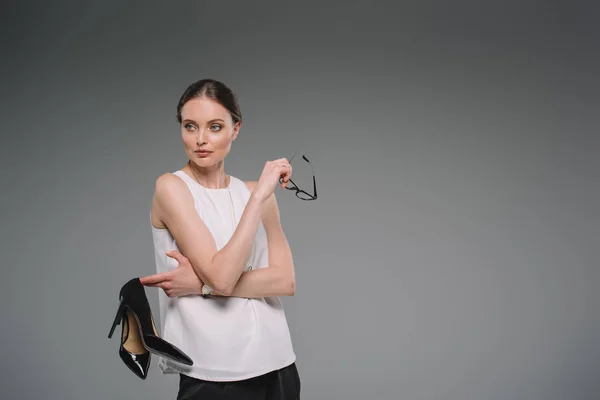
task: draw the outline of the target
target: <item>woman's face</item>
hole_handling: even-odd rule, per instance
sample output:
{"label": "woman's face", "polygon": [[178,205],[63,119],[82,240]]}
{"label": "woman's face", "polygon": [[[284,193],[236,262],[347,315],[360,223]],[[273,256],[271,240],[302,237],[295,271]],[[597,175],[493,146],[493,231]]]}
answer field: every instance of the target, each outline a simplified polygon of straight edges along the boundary
{"label": "woman's face", "polygon": [[[201,167],[209,167],[221,162],[229,152],[233,141],[238,135],[240,123],[234,123],[228,110],[216,101],[208,98],[201,97],[188,100],[181,110],[181,134],[185,147],[185,151],[190,160]],[[199,151],[208,151],[203,154]]]}

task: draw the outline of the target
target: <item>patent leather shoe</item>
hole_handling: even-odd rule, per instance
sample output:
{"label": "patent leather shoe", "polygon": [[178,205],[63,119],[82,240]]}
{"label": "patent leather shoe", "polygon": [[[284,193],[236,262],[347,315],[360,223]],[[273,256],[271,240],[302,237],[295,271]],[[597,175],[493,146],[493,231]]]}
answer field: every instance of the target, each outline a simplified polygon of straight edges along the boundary
{"label": "patent leather shoe", "polygon": [[119,351],[119,356],[127,367],[137,376],[142,379],[146,379],[151,361],[151,356],[149,351],[143,345],[135,317],[132,313],[127,311],[125,307],[120,306],[110,331],[108,337],[111,338],[117,325],[122,324],[121,341]]}
{"label": "patent leather shoe", "polygon": [[144,287],[138,278],[133,278],[122,287],[119,294],[120,300],[120,308],[125,308],[133,316],[132,327],[136,326],[139,330],[141,341],[144,347],[151,352],[163,357],[185,365],[193,365],[193,361],[182,351],[174,345],[161,338],[156,329],[154,321]]}

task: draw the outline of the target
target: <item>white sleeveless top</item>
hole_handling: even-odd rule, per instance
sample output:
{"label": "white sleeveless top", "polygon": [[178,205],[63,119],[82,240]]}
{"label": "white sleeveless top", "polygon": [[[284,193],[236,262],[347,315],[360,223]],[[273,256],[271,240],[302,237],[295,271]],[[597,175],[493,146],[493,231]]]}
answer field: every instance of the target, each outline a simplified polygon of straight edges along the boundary
{"label": "white sleeveless top", "polygon": [[[199,295],[170,298],[159,288],[159,306],[162,338],[179,348],[193,360],[194,364],[190,367],[159,356],[158,364],[163,373],[179,373],[209,381],[227,381],[240,380],[258,376],[289,365],[296,360],[288,326],[282,303],[278,297],[251,299],[231,297],[213,297],[205,298]],[[205,188],[179,169],[173,173],[184,180],[193,196],[196,210],[214,237],[218,250],[225,246],[234,232],[233,223],[237,226],[251,193],[244,182],[231,176],[229,188],[234,206],[235,222],[233,219],[228,188],[215,189]],[[177,261],[167,256],[165,252],[179,247],[167,229],[159,229],[151,225],[157,273],[164,272],[177,267]],[[244,270],[268,268],[268,251],[266,231],[260,221],[253,247]]]}

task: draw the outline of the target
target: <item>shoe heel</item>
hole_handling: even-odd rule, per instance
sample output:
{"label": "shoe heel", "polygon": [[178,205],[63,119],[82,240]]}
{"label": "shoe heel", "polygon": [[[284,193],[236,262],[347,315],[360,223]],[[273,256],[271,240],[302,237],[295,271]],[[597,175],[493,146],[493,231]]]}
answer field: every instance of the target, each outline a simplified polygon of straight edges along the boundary
{"label": "shoe heel", "polygon": [[123,298],[121,298],[117,312],[108,336],[108,338],[112,338],[112,336],[117,325],[121,322],[123,315],[125,307]]}

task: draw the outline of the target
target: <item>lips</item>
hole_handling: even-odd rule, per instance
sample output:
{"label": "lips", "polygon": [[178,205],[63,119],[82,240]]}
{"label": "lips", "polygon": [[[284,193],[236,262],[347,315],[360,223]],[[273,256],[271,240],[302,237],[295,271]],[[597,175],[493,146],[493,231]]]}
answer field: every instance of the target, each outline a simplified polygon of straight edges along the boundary
{"label": "lips", "polygon": [[195,153],[200,154],[208,154],[212,153],[212,151],[198,150],[196,151],[195,152]]}

